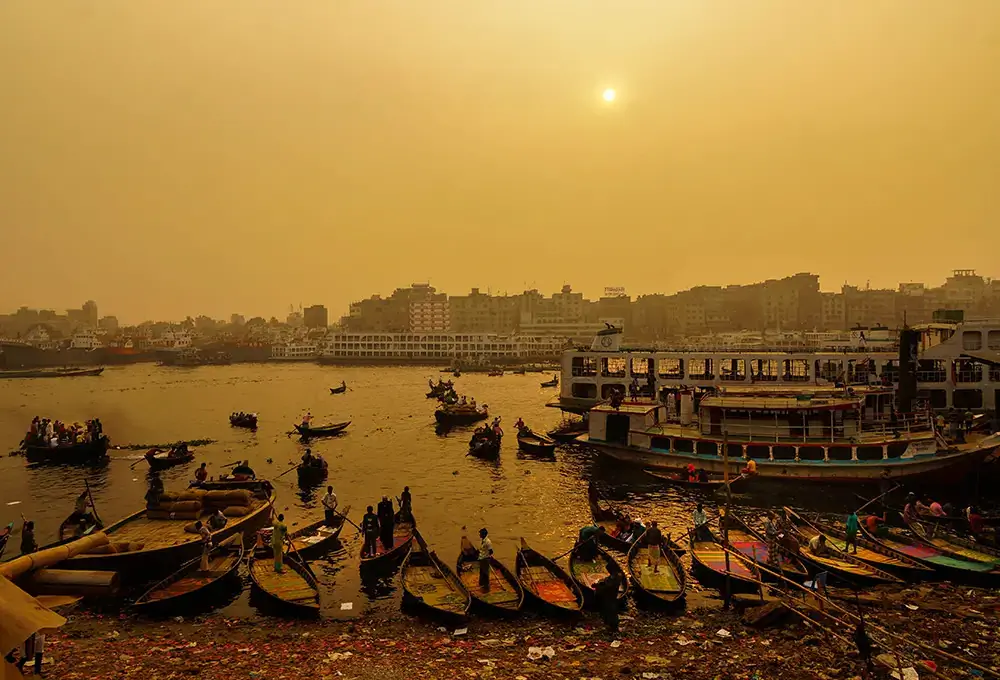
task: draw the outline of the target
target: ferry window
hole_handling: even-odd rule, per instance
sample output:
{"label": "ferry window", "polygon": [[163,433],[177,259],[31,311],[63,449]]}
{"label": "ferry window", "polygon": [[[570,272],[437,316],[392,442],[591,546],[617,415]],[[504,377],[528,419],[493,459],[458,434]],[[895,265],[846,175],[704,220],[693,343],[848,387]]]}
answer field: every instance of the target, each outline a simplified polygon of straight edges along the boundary
{"label": "ferry window", "polygon": [[696,451],[698,454],[715,456],[718,455],[718,446],[715,442],[705,441],[698,441],[696,444]]}
{"label": "ferry window", "polygon": [[727,358],[722,360],[721,364],[720,379],[724,381],[745,381],[746,377],[746,363],[744,359],[731,359]]}
{"label": "ferry window", "polygon": [[623,357],[603,357],[601,360],[602,367],[601,372],[602,377],[626,377],[626,359]]}
{"label": "ferry window", "polygon": [[990,330],[988,333],[988,348],[995,350],[1000,350],[1000,330]]}
{"label": "ferry window", "polygon": [[782,361],[782,380],[792,382],[806,382],[810,380],[809,371],[809,364],[808,360],[794,359],[786,359]]}
{"label": "ferry window", "polygon": [[[947,375],[944,361],[938,360],[918,360],[917,378],[918,382],[945,382]],[[942,405],[940,408],[946,407]]]}
{"label": "ferry window", "polygon": [[772,447],[774,460],[795,460],[795,446],[790,446],[776,445]]}
{"label": "ferry window", "polygon": [[748,457],[758,459],[770,459],[770,447],[766,445],[759,445],[751,444],[746,447]]}
{"label": "ferry window", "polygon": [[815,369],[817,377],[827,381],[833,382],[838,380],[841,376],[841,361],[821,360],[816,360],[815,365]]}
{"label": "ferry window", "polygon": [[683,379],[684,375],[684,359],[663,358],[659,360],[659,377],[664,378],[679,379]]}
{"label": "ferry window", "polygon": [[712,359],[691,359],[689,364],[690,370],[689,377],[693,379],[710,380],[714,378],[712,370]]}
{"label": "ferry window", "polygon": [[577,377],[592,377],[597,375],[597,360],[595,357],[583,356],[578,357],[573,357],[572,362],[572,376]]}
{"label": "ferry window", "polygon": [[955,378],[956,382],[963,383],[975,383],[980,381],[982,377],[982,368],[977,362],[965,359],[954,361]]}
{"label": "ferry window", "polygon": [[609,384],[602,385],[601,394],[602,399],[608,399],[616,392],[620,393],[623,397],[626,393],[625,385],[621,384],[611,383]]}
{"label": "ferry window", "polygon": [[888,458],[898,458],[903,455],[908,447],[908,444],[903,442],[893,442],[888,445]]}
{"label": "ferry window", "polygon": [[576,398],[595,399],[597,396],[597,387],[595,384],[585,383],[573,383],[571,391],[572,396]]}
{"label": "ferry window", "polygon": [[926,401],[931,409],[943,409],[948,407],[947,400],[947,392],[943,389],[918,390],[917,395],[918,401]]}
{"label": "ferry window", "polygon": [[857,449],[857,458],[860,460],[881,460],[883,457],[883,451],[881,446],[859,446]]}
{"label": "ferry window", "polygon": [[777,360],[752,359],[751,362],[751,379],[754,381],[763,381],[768,382],[773,381],[777,381],[778,377],[779,369]]}
{"label": "ferry window", "polygon": [[978,350],[982,349],[982,333],[979,331],[963,331],[962,341],[963,349],[968,350]]}
{"label": "ferry window", "polygon": [[692,440],[686,439],[674,439],[674,451],[681,453],[693,453],[694,449]]}
{"label": "ferry window", "polygon": [[822,447],[816,446],[803,446],[799,448],[799,456],[800,460],[815,461],[820,461],[824,460],[824,451]]}
{"label": "ferry window", "polygon": [[983,398],[982,391],[978,389],[955,389],[953,392],[953,406],[957,409],[980,409],[983,405]]}
{"label": "ferry window", "polygon": [[651,448],[658,450],[666,451],[670,451],[670,442],[669,438],[665,437],[653,437],[651,441]]}
{"label": "ferry window", "polygon": [[630,369],[631,375],[640,377],[647,376],[649,372],[649,365],[646,358],[632,358],[630,364]]}
{"label": "ferry window", "polygon": [[728,444],[728,456],[731,458],[743,458],[743,446],[740,444]]}
{"label": "ferry window", "polygon": [[848,446],[831,446],[828,450],[829,461],[847,461],[852,460],[852,449]]}

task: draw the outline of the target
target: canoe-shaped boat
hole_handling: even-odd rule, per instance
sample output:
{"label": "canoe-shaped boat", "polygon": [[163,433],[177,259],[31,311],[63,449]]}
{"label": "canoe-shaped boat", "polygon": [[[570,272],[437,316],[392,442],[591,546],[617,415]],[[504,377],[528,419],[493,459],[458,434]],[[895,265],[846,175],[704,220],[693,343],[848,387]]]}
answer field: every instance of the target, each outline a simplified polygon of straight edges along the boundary
{"label": "canoe-shaped boat", "polygon": [[244,556],[244,542],[242,534],[236,534],[226,539],[210,552],[208,560],[208,570],[200,570],[201,556],[194,558],[183,565],[173,574],[153,586],[137,599],[132,608],[147,614],[156,611],[163,613],[170,613],[190,607],[206,596],[208,592],[236,572]]}
{"label": "canoe-shaped boat", "polygon": [[500,458],[501,446],[501,442],[500,438],[480,437],[474,435],[470,443],[468,455],[483,459],[494,460]]}
{"label": "canoe-shaped boat", "polygon": [[[728,525],[728,539],[731,549],[740,553],[765,568],[774,571],[779,571],[787,578],[800,581],[808,577],[808,570],[801,560],[787,550],[777,547],[775,556],[771,556],[766,538],[741,519],[733,515],[729,515],[726,521]],[[766,581],[769,575],[765,572],[761,574]]]}
{"label": "canoe-shaped boat", "polygon": [[[694,574],[706,585],[723,589],[727,575],[726,552],[722,543],[715,535],[710,533],[711,540],[698,539],[693,532],[690,536],[690,547]],[[728,574],[732,592],[753,592],[759,589],[758,578],[751,559],[743,560],[730,550]]]}
{"label": "canoe-shaped boat", "polygon": [[328,464],[326,460],[321,458],[313,458],[314,462],[309,464],[300,464],[297,469],[297,473],[298,479],[301,484],[315,484],[320,482],[328,476]]}
{"label": "canoe-shaped boat", "polygon": [[575,615],[581,613],[583,605],[583,595],[576,583],[564,570],[551,560],[528,546],[522,537],[520,548],[517,553],[516,576],[528,598],[547,613],[557,615]]}
{"label": "canoe-shaped boat", "polygon": [[317,521],[296,530],[288,535],[294,549],[305,560],[313,559],[325,553],[336,543],[346,523],[346,517],[350,510],[350,506],[346,506],[339,514],[335,515],[334,526],[328,526],[324,520]]}
{"label": "canoe-shaped boat", "polygon": [[[694,480],[690,480],[684,472],[669,473],[646,469],[643,471],[649,475],[672,485],[712,490],[723,486],[726,483],[721,475],[710,476],[707,481]],[[730,482],[731,486],[739,477],[733,477]]]}
{"label": "canoe-shaped boat", "polygon": [[283,559],[283,570],[280,574],[274,570],[273,554],[269,547],[252,551],[249,562],[249,570],[253,587],[259,592],[266,596],[283,611],[300,616],[318,616],[320,607],[320,592],[315,578],[302,561],[293,554],[284,554]]}
{"label": "canoe-shaped boat", "polygon": [[63,543],[92,533],[103,528],[103,523],[91,512],[79,517],[74,511],[60,524],[58,533],[59,539],[58,543]]}
{"label": "canoe-shaped boat", "polygon": [[556,387],[560,384],[557,377],[553,377],[551,380],[539,383],[542,388],[552,387]]}
{"label": "canoe-shaped boat", "polygon": [[106,434],[95,440],[74,444],[61,444],[55,447],[29,445],[25,445],[26,458],[29,463],[60,464],[84,464],[96,462],[107,458],[107,451],[110,440]]}
{"label": "canoe-shaped boat", "polygon": [[[167,576],[179,565],[201,555],[201,536],[184,529],[193,523],[193,519],[149,518],[145,508],[106,527],[104,531],[110,540],[110,545],[74,556],[62,562],[59,568],[118,572],[123,583],[151,580]],[[207,483],[200,488],[210,490],[230,490],[245,489],[251,492],[251,499],[247,514],[239,517],[230,517],[226,526],[212,533],[213,542],[218,544],[235,533],[253,537],[257,530],[270,523],[273,490],[267,479],[227,484],[223,482]],[[207,508],[202,510],[201,518],[206,521],[211,511]]]}
{"label": "canoe-shaped boat", "polygon": [[[867,563],[895,574],[912,578],[919,578],[931,576],[934,570],[921,562],[876,542],[870,541],[865,534],[859,533],[856,553],[852,550],[850,554]],[[847,552],[846,531],[828,523],[807,520],[786,507],[786,513],[797,529],[807,540],[820,533],[826,536],[827,544],[842,552]]]}
{"label": "canoe-shaped boat", "polygon": [[657,571],[649,563],[649,547],[645,541],[645,533],[631,545],[627,555],[627,567],[629,576],[637,594],[643,596],[649,601],[664,605],[675,605],[684,598],[686,587],[686,574],[677,554],[674,550],[661,550],[661,556]]}
{"label": "canoe-shaped boat", "polygon": [[488,376],[491,377],[501,377],[504,375],[504,371],[501,369],[497,369],[499,370],[492,370],[488,372]]}
{"label": "canoe-shaped boat", "polygon": [[152,449],[145,454],[145,459],[151,470],[159,471],[190,462],[194,459],[194,453],[184,445],[180,447],[174,447],[168,450],[158,449]]}
{"label": "canoe-shaped boat", "polygon": [[470,543],[460,552],[456,565],[456,572],[459,578],[472,597],[474,606],[484,612],[500,616],[513,616],[519,613],[524,603],[524,591],[514,574],[494,556],[489,559],[490,566],[489,587],[483,587],[480,583],[480,562],[476,556],[476,551]]}
{"label": "canoe-shaped boat", "polygon": [[626,601],[630,588],[630,581],[622,568],[614,558],[602,549],[598,548],[592,557],[581,555],[579,549],[575,549],[570,553],[569,562],[569,574],[584,595],[585,604],[595,607],[597,594],[596,585],[614,573],[620,577],[620,584],[617,598],[620,604]]}
{"label": "canoe-shaped boat", "polygon": [[69,368],[45,369],[11,370],[0,371],[0,379],[7,378],[39,378],[72,377],[99,376],[104,372],[104,367],[87,369],[73,369]]}
{"label": "canoe-shaped boat", "polygon": [[[375,569],[397,565],[408,553],[415,529],[415,521],[400,522],[400,513],[395,514],[393,545],[388,548],[382,544],[381,540],[376,541],[376,555],[368,555],[362,554],[360,558],[362,569]],[[362,552],[364,548],[362,543]]]}
{"label": "canoe-shaped boat", "polygon": [[325,437],[338,435],[350,425],[351,421],[344,422],[320,426],[311,426],[305,427],[300,424],[293,425],[297,432],[304,438]]}
{"label": "canoe-shaped boat", "polygon": [[867,563],[850,554],[839,551],[829,544],[829,554],[823,555],[817,555],[809,547],[807,538],[798,525],[792,524],[800,543],[801,558],[816,569],[820,571],[828,571],[831,575],[854,584],[902,583],[901,579],[888,572]]}
{"label": "canoe-shaped boat", "polygon": [[530,430],[525,432],[518,432],[517,438],[519,449],[527,454],[543,456],[554,456],[556,443],[547,437],[533,433]]}
{"label": "canoe-shaped boat", "polygon": [[988,563],[973,561],[954,556],[922,541],[907,529],[882,527],[879,533],[873,535],[862,523],[861,532],[870,541],[875,542],[918,561],[949,577],[959,579],[1000,578],[1000,570],[996,570]]}
{"label": "canoe-shaped boat", "polygon": [[438,408],[435,412],[435,418],[438,423],[445,425],[465,425],[484,420],[488,418],[488,412],[486,408],[480,408],[467,405],[462,406],[452,405],[448,405]]}
{"label": "canoe-shaped boat", "polygon": [[[627,554],[635,541],[641,534],[641,530],[633,535],[620,536],[618,529],[618,524],[623,515],[617,510],[603,506],[595,484],[591,482],[588,487],[588,502],[594,523],[605,528],[605,532],[600,535],[599,542],[603,545],[613,550]],[[672,551],[678,554],[682,554],[687,550],[672,539],[669,539],[669,545]]]}
{"label": "canoe-shaped boat", "polygon": [[459,622],[467,619],[472,600],[471,596],[461,580],[427,546],[419,532],[414,530],[409,552],[403,562],[401,569],[401,578],[405,599],[410,603],[424,608],[432,615]]}
{"label": "canoe-shaped boat", "polygon": [[917,521],[910,523],[909,527],[919,540],[945,553],[959,558],[990,565],[994,569],[1000,569],[1000,550],[947,533],[943,528],[925,525],[927,524]]}
{"label": "canoe-shaped boat", "polygon": [[335,387],[330,389],[331,394],[340,394],[345,393],[347,388],[346,384],[342,384],[341,386]]}
{"label": "canoe-shaped boat", "polygon": [[254,415],[248,414],[241,416],[230,416],[230,422],[231,426],[252,429],[256,429],[258,425],[258,418]]}
{"label": "canoe-shaped boat", "polygon": [[559,443],[573,443],[580,435],[585,434],[588,430],[587,424],[582,421],[574,423],[570,423],[556,427],[546,433],[547,437]]}

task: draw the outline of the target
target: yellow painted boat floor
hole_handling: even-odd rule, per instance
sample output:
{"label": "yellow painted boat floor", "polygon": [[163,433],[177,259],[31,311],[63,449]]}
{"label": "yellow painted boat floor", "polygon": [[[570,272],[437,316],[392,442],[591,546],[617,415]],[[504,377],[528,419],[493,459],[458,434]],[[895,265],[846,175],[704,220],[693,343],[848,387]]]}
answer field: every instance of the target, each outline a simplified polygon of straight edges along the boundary
{"label": "yellow painted boat floor", "polygon": [[468,568],[464,565],[459,574],[460,580],[475,598],[491,604],[501,606],[507,604],[516,605],[519,599],[517,592],[505,578],[493,568],[490,569],[489,589],[482,587],[479,583],[479,568],[478,563],[472,563]]}
{"label": "yellow painted boat floor", "polygon": [[406,569],[406,584],[409,591],[418,596],[427,604],[433,607],[463,614],[467,605],[465,595],[455,589],[448,579],[444,578],[439,570],[432,566],[419,566],[409,565]]}
{"label": "yellow painted boat floor", "polygon": [[317,606],[316,601],[317,593],[303,577],[286,564],[283,571],[279,573],[274,571],[273,560],[254,560],[252,564],[253,575],[260,587],[281,600],[303,605]]}
{"label": "yellow painted boat floor", "polygon": [[521,569],[521,575],[522,583],[544,601],[557,606],[572,608],[578,608],[576,595],[565,582],[543,566],[532,566]]}
{"label": "yellow painted boat floor", "polygon": [[681,591],[681,585],[677,575],[674,571],[673,566],[661,555],[658,566],[658,571],[654,571],[653,567],[647,565],[648,555],[648,547],[639,546],[636,550],[631,561],[630,570],[633,575],[638,575],[638,579],[643,589],[653,592],[674,593]]}
{"label": "yellow painted boat floor", "polygon": [[[200,535],[184,531],[184,527],[194,523],[194,519],[149,519],[144,515],[108,532],[109,539],[113,543],[125,542],[142,544],[145,550],[175,546],[200,541]],[[253,515],[265,502],[256,499],[252,502],[250,511],[243,517],[231,518],[225,529],[228,529]],[[205,511],[202,515],[202,521],[206,521],[212,511]]]}

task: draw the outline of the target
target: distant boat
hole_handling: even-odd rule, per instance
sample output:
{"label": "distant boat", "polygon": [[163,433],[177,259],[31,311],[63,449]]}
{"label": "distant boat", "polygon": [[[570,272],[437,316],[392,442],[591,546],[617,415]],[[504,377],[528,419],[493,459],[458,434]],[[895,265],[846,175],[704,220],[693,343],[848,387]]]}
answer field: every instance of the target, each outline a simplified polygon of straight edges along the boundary
{"label": "distant boat", "polygon": [[331,388],[330,389],[331,394],[340,394],[346,392],[347,387],[345,382],[343,380],[341,385],[337,387]]}
{"label": "distant boat", "polygon": [[300,424],[295,424],[294,426],[297,432],[304,438],[333,436],[337,435],[349,426],[351,421],[321,426],[304,426]]}
{"label": "distant boat", "polygon": [[68,368],[62,369],[15,370],[6,370],[0,371],[0,378],[40,378],[73,377],[98,376],[105,370],[103,366],[98,368],[84,369],[72,369]]}
{"label": "distant boat", "polygon": [[553,375],[553,377],[548,381],[540,383],[540,387],[557,387],[559,384],[559,379],[557,375]]}

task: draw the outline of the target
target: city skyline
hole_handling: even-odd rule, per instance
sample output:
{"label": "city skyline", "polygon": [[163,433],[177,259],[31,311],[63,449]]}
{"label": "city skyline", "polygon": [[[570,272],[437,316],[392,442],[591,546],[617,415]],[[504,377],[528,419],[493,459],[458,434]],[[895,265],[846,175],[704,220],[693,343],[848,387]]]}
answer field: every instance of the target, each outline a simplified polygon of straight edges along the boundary
{"label": "city skyline", "polygon": [[1,306],[73,306],[90,297],[127,320],[257,310],[271,314],[318,299],[335,311],[387,285],[429,280],[439,289],[557,290],[565,281],[592,297],[611,284],[639,294],[763,280],[802,271],[816,272],[831,290],[844,281],[880,287],[941,276],[942,251],[951,265],[988,271],[1000,242],[996,188],[1000,183],[1000,98],[994,65],[1000,62],[996,1],[822,4],[772,0],[741,4],[548,2],[471,3],[445,0],[428,5],[307,2],[279,9],[265,3],[140,5],[104,2],[79,9],[51,3],[3,3],[0,7],[0,76],[12,105],[0,109],[0,223],[8,256],[0,272]]}

